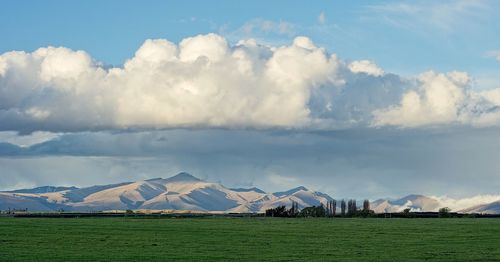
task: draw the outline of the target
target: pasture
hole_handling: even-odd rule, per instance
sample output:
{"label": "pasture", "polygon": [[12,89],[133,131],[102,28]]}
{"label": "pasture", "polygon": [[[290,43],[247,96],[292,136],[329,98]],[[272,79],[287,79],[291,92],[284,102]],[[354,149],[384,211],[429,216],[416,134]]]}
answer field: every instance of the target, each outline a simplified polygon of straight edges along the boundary
{"label": "pasture", "polygon": [[14,218],[0,217],[0,261],[121,261],[210,260],[239,260],[260,261],[264,260],[299,261],[348,261],[352,260],[403,261],[433,260],[440,261],[500,261],[500,219],[381,219],[375,218],[333,219],[319,218],[315,219],[257,218],[172,218],[165,219],[141,218]]}

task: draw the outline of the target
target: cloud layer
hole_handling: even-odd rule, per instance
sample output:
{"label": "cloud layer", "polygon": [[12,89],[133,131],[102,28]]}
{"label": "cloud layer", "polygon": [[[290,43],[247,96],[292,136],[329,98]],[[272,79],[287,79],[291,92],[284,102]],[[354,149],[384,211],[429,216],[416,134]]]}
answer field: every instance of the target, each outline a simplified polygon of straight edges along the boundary
{"label": "cloud layer", "polygon": [[109,129],[198,127],[261,128],[293,128],[332,129],[356,126],[380,126],[387,125],[410,127],[454,123],[478,125],[496,125],[500,120],[497,108],[499,104],[496,90],[479,93],[467,90],[470,85],[470,76],[464,73],[454,72],[444,74],[429,72],[420,75],[416,81],[389,74],[369,60],[345,61],[317,46],[307,37],[296,37],[291,45],[279,46],[262,45],[251,39],[232,45],[216,33],[186,38],[177,45],[164,39],[150,39],[145,41],[132,58],[121,67],[107,67],[96,61],[84,51],[76,51],[63,47],[45,47],[30,53],[16,51],[0,54],[0,131],[32,132],[37,130],[59,132]]}
{"label": "cloud layer", "polygon": [[25,147],[18,147],[5,143],[0,143],[0,190],[24,187],[51,185],[93,185],[169,176],[183,170],[205,179],[234,187],[260,187],[267,191],[279,191],[301,185],[339,197],[351,197],[376,199],[382,197],[399,197],[413,193],[428,195],[447,195],[456,199],[478,194],[497,194],[500,183],[498,176],[498,149],[500,145],[498,138],[499,127],[491,128],[451,128],[416,130],[384,128],[376,129],[356,129],[331,131],[268,130],[186,129],[178,129],[132,132],[81,132],[66,134],[44,142]]}

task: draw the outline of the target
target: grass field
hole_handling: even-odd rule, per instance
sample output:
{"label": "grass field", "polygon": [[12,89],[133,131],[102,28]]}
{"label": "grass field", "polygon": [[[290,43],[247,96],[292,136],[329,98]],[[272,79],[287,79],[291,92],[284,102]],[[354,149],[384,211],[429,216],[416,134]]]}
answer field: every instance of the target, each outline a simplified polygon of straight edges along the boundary
{"label": "grass field", "polygon": [[423,260],[478,261],[500,261],[500,219],[307,219],[229,218],[166,219],[104,218],[73,218],[69,219],[39,218],[0,218],[0,261],[78,261],[87,260],[98,261],[121,260],[138,261],[163,260],[249,260],[253,261],[268,260],[303,260],[338,261],[355,260],[412,261]]}

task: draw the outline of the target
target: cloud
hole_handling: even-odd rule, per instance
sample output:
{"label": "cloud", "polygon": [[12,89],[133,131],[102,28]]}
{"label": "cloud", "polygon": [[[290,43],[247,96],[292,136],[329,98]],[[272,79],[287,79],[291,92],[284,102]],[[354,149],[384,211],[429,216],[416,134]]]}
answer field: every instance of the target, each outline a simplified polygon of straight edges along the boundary
{"label": "cloud", "polygon": [[480,25],[481,18],[489,11],[487,1],[483,0],[472,1],[468,0],[448,1],[412,1],[411,3],[391,2],[387,2],[366,6],[370,14],[382,19],[392,25],[399,27],[416,31],[420,31],[423,27],[433,31],[446,32],[458,32],[462,29],[459,25],[463,25],[463,21],[467,21],[469,25],[472,23]]}
{"label": "cloud", "polygon": [[452,197],[462,197],[477,194],[496,194],[500,185],[498,178],[498,127],[486,128],[450,128],[439,129],[419,129],[413,130],[388,128],[370,129],[362,128],[332,131],[195,129],[176,129],[149,131],[125,132],[107,131],[68,133],[48,141],[25,148],[18,154],[4,151],[0,142],[0,189],[14,188],[19,182],[38,186],[60,184],[77,186],[119,182],[159,177],[166,177],[181,171],[190,172],[199,177],[221,182],[229,187],[256,186],[268,191],[280,191],[301,185],[330,194],[335,197],[354,197],[375,199],[381,197],[399,197],[412,193],[428,195],[448,195]]}
{"label": "cloud", "polygon": [[[500,50],[493,50],[488,52],[487,51],[486,56],[495,58],[496,60],[500,61]],[[0,73],[1,71],[1,66],[0,68]]]}
{"label": "cloud", "polygon": [[348,68],[354,73],[365,73],[369,75],[376,76],[382,76],[384,73],[383,69],[382,69],[372,62],[367,60],[362,60],[358,61],[354,61],[349,64]]}
{"label": "cloud", "polygon": [[399,105],[389,107],[389,108],[374,111],[375,118],[373,123],[377,126],[382,125],[394,125],[406,127],[412,127],[424,125],[448,123],[458,121],[461,115],[460,109],[464,107],[464,103],[466,99],[465,87],[469,82],[469,78],[467,74],[458,72],[454,72],[447,74],[437,74],[433,72],[428,72],[419,76],[418,79],[420,86],[417,90],[410,90],[404,94]]}
{"label": "cloud", "polygon": [[476,126],[485,126],[498,125],[500,119],[498,90],[491,90],[487,92],[475,92],[468,90],[471,82],[470,76],[463,72],[452,72],[445,74],[437,73],[430,71],[420,75],[417,80],[419,84],[417,88],[411,89],[404,93],[399,104],[376,110],[373,112],[374,116],[373,125],[378,126],[390,125],[404,127],[415,127],[433,125],[454,124],[464,124]]}
{"label": "cloud", "polygon": [[319,24],[323,25],[325,24],[327,19],[326,20],[326,16],[324,12],[321,12],[317,18]]}
{"label": "cloud", "polygon": [[5,142],[16,145],[22,147],[26,147],[48,141],[52,140],[60,136],[62,134],[48,132],[38,131],[32,133],[28,135],[24,135],[20,136],[17,132],[9,131],[0,132],[0,142],[4,141]]}
{"label": "cloud", "polygon": [[337,74],[340,63],[336,56],[331,56],[323,49],[315,46],[307,37],[297,37],[291,45],[276,47],[261,46],[252,40],[241,41],[231,47],[223,37],[213,34],[185,38],[177,45],[163,39],[147,40],[137,51],[134,57],[128,60],[122,68],[104,69],[84,51],[75,51],[62,47],[41,48],[32,53],[13,51],[0,55],[0,118],[2,130],[30,131],[35,130],[64,131],[116,128],[163,128],[188,126],[231,127],[293,127],[308,124],[310,111],[307,106],[312,89],[322,85],[333,85],[338,79]]}
{"label": "cloud", "polygon": [[258,18],[257,19],[253,19],[247,22],[240,27],[237,31],[240,35],[247,36],[252,36],[256,34],[276,34],[281,35],[292,36],[296,35],[295,29],[295,25],[291,23],[284,21],[275,21]]}
{"label": "cloud", "polygon": [[212,128],[263,128],[338,129],[387,125],[411,127],[439,124],[458,123],[479,126],[497,125],[500,121],[499,104],[492,89],[490,93],[469,91],[471,77],[464,73],[453,72],[445,74],[430,72],[420,75],[416,81],[385,72],[373,62],[366,60],[347,62],[319,47],[308,37],[296,37],[291,44],[279,46],[262,45],[252,38],[232,44],[216,33],[185,38],[178,44],[162,39],[148,39],[122,67],[105,67],[83,51],[76,51],[63,47],[45,47],[30,53],[14,51],[0,54],[0,131],[15,131],[26,134],[36,131],[69,132],[115,129]]}

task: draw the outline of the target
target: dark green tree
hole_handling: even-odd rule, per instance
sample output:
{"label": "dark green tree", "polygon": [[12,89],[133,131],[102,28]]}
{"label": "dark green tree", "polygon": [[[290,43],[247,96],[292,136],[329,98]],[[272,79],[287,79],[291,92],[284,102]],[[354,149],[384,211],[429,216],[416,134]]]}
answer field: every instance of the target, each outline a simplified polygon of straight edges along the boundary
{"label": "dark green tree", "polygon": [[364,211],[368,212],[370,209],[370,204],[369,200],[365,199],[363,202],[363,211]]}
{"label": "dark green tree", "polygon": [[350,216],[355,216],[357,212],[356,200],[354,199],[349,199],[347,205],[347,215]]}
{"label": "dark green tree", "polygon": [[326,215],[326,210],[324,206],[322,205],[318,206],[315,206],[307,207],[301,210],[299,214],[299,216],[304,217],[325,217]]}
{"label": "dark green tree", "polygon": [[450,217],[450,209],[447,207],[442,207],[444,208],[440,208],[438,212],[438,216],[441,218],[445,218]]}
{"label": "dark green tree", "polygon": [[372,216],[374,213],[374,211],[370,209],[370,204],[369,200],[365,199],[363,202],[363,207],[361,211],[357,213],[362,216],[365,217],[367,217]]}

